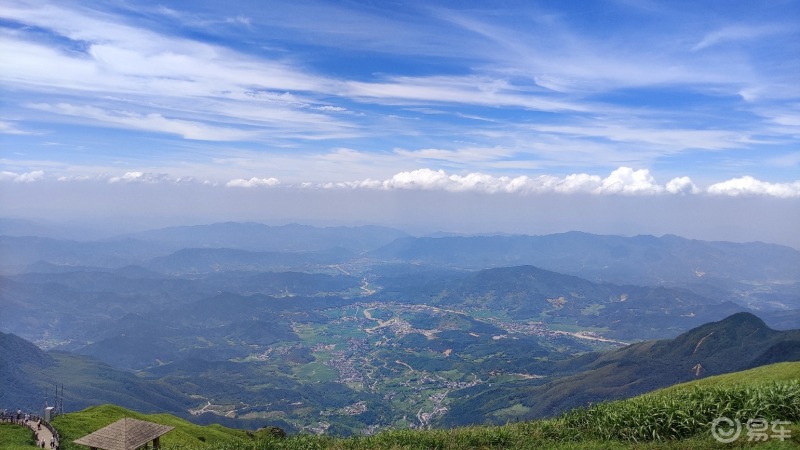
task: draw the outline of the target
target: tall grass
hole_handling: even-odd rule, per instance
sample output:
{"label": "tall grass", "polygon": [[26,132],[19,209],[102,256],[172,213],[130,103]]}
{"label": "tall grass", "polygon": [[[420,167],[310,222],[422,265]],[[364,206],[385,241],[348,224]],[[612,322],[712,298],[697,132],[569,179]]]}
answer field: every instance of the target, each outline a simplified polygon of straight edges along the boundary
{"label": "tall grass", "polygon": [[28,428],[24,426],[6,423],[0,423],[0,450],[31,450],[36,448],[36,443],[33,437],[33,432]]}
{"label": "tall grass", "polygon": [[648,395],[611,403],[604,403],[584,409],[576,409],[562,416],[561,421],[566,428],[574,430],[581,436],[593,438],[629,441],[659,441],[683,439],[710,432],[712,422],[719,417],[738,419],[744,423],[749,419],[762,418],[769,421],[782,420],[796,423],[800,418],[800,380],[755,386],[711,387],[694,387],[667,393]]}
{"label": "tall grass", "polygon": [[[580,449],[587,448],[586,442],[561,442],[543,434],[540,425],[546,422],[529,422],[531,423],[489,427],[481,426],[465,427],[447,430],[394,430],[383,432],[373,436],[361,436],[348,438],[302,434],[280,439],[267,438],[250,442],[241,442],[212,446],[211,450],[393,450],[436,450],[501,449],[540,450],[545,446],[552,449],[554,443],[565,449]],[[173,447],[168,450],[200,450],[199,448]],[[602,448],[614,448],[606,443]]]}

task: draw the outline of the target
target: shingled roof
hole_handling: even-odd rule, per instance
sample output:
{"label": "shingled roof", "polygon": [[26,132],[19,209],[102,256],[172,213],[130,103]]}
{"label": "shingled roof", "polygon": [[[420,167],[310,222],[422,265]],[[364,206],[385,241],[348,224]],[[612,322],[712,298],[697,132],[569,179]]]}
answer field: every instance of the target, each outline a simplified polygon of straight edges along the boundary
{"label": "shingled roof", "polygon": [[105,450],[135,450],[143,446],[149,442],[174,429],[174,427],[130,418],[123,418],[107,426],[74,441],[77,444]]}

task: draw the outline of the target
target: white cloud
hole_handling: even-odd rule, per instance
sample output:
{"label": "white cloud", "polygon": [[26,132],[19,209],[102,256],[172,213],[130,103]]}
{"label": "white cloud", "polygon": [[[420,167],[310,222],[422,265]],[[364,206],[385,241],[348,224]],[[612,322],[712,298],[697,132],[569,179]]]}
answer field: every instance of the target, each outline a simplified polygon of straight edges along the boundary
{"label": "white cloud", "polygon": [[704,190],[696,186],[688,176],[672,178],[664,185],[659,184],[647,169],[634,170],[628,167],[620,167],[604,178],[597,175],[581,173],[559,177],[551,175],[506,177],[475,172],[464,175],[449,174],[443,170],[422,169],[400,172],[383,181],[368,179],[360,181],[329,183],[303,183],[300,187],[307,188],[338,189],[421,190],[455,192],[537,194],[554,193],[567,195],[574,194],[640,196],[665,195],[699,195],[703,194],[736,196],[745,195],[761,195],[786,198],[800,197],[800,181],[789,183],[773,183],[763,182],[750,177],[739,178],[715,184]]}
{"label": "white cloud", "polygon": [[[311,90],[319,87],[323,79],[309,75],[282,62],[254,59],[219,46],[161,34],[128,25],[119,16],[92,14],[88,10],[62,8],[55,5],[40,5],[33,7],[10,5],[3,10],[4,17],[48,30],[53,33],[86,44],[86,54],[78,55],[64,54],[31,42],[25,42],[15,35],[8,36],[12,40],[3,48],[26,62],[35,62],[33,66],[25,64],[20,67],[16,64],[3,71],[4,78],[16,78],[23,73],[30,76],[28,84],[55,84],[78,88],[82,82],[85,88],[135,93],[146,87],[157,89],[156,94],[173,96],[184,94],[212,94],[226,88],[240,91],[243,86],[270,88],[285,90]],[[59,64],[65,64],[69,70],[61,72]],[[82,80],[75,78],[79,73],[89,78]],[[43,58],[47,53],[53,58],[50,62]],[[14,48],[19,42],[24,48]],[[48,74],[45,69],[57,69]]]}
{"label": "white cloud", "polygon": [[24,173],[20,175],[16,181],[25,183],[30,182],[41,180],[44,176],[44,171],[34,171],[32,172]]}
{"label": "white cloud", "polygon": [[773,118],[773,121],[778,124],[783,125],[795,127],[800,127],[800,114],[787,114],[785,115],[777,116]]}
{"label": "white cloud", "polygon": [[599,176],[582,173],[569,175],[563,178],[549,175],[543,175],[533,178],[527,176],[507,177],[475,172],[464,175],[449,174],[442,170],[434,170],[427,168],[397,173],[389,179],[380,182],[370,179],[354,182],[318,184],[313,186],[324,188],[361,188],[390,190],[394,189],[409,190],[438,190],[452,192],[511,193],[530,194],[534,193],[589,194],[651,195],[666,192],[673,193],[677,182],[673,183],[673,192],[657,184],[647,169],[634,170],[627,167],[620,167],[605,178]]}
{"label": "white cloud", "polygon": [[333,162],[344,163],[365,162],[374,163],[374,155],[367,152],[362,152],[351,148],[341,147],[335,149],[332,151],[319,157],[320,160]]}
{"label": "white cloud", "polygon": [[426,168],[408,172],[401,172],[393,176],[390,180],[386,180],[383,184],[383,187],[388,188],[411,189],[434,189],[438,188],[445,189],[449,186],[453,185],[452,181],[443,170],[436,171]]}
{"label": "white cloud", "polygon": [[268,178],[263,178],[253,177],[249,179],[234,179],[227,182],[225,186],[230,187],[241,187],[245,188],[260,187],[262,186],[267,187],[271,187],[279,185],[280,181],[276,178],[272,177]]}
{"label": "white cloud", "polygon": [[243,25],[249,28],[252,24],[252,19],[249,17],[243,15],[239,15],[235,17],[228,17],[225,19],[225,23],[240,25]]}
{"label": "white cloud", "polygon": [[[559,93],[581,93],[606,91],[631,87],[666,85],[693,85],[702,89],[709,85],[739,86],[751,77],[747,66],[737,58],[721,58],[714,64],[704,64],[696,54],[691,59],[683,46],[677,45],[685,37],[655,31],[630,34],[606,34],[599,40],[596,33],[587,33],[559,14],[548,14],[541,11],[536,19],[529,19],[534,26],[518,27],[498,23],[490,18],[451,10],[443,11],[440,18],[480,35],[494,44],[488,47],[490,53],[481,56],[507,71],[533,78],[539,86]],[[673,29],[686,33],[685,28],[677,27]]]}
{"label": "white cloud", "polygon": [[420,104],[443,103],[465,104],[498,107],[517,107],[545,111],[587,111],[591,108],[573,102],[558,100],[542,94],[529,86],[525,87],[516,86],[503,79],[475,76],[450,77],[446,76],[432,76],[430,77],[393,77],[383,82],[348,81],[343,84],[341,94],[367,101],[392,102],[406,104]]}
{"label": "white cloud", "polygon": [[83,106],[64,103],[53,104],[39,103],[33,103],[24,105],[31,108],[63,115],[92,119],[119,127],[154,132],[177,134],[186,139],[214,141],[224,141],[241,140],[252,138],[256,133],[243,130],[209,125],[205,123],[165,117],[158,113],[140,114],[128,111],[108,111],[92,106]]}
{"label": "white cloud", "polygon": [[603,182],[600,176],[581,173],[583,174],[571,174],[562,179],[550,176],[544,176],[539,178],[547,181],[545,186],[550,188],[555,192],[562,193],[595,192],[599,192],[599,189]]}
{"label": "white cloud", "polygon": [[476,163],[494,161],[512,156],[515,152],[502,147],[496,146],[494,147],[470,147],[454,150],[431,148],[416,150],[395,149],[394,153],[399,156],[416,160],[431,160],[446,161],[452,163]]}
{"label": "white cloud", "polygon": [[[114,184],[187,184],[234,188],[250,188],[283,186],[292,189],[308,189],[397,190],[409,190],[495,194],[500,193],[526,195],[550,194],[604,196],[698,196],[702,195],[739,197],[758,196],[781,198],[800,198],[800,181],[777,183],[762,181],[748,175],[713,184],[705,188],[699,187],[687,176],[676,177],[660,185],[647,168],[637,170],[624,166],[614,170],[604,177],[596,174],[578,173],[562,176],[549,175],[527,176],[501,176],[479,172],[460,174],[426,168],[399,172],[385,179],[368,178],[354,181],[296,181],[285,183],[274,177],[235,178],[223,183],[190,175],[176,176],[167,173],[149,172],[145,170],[129,171],[117,176],[111,176],[101,172],[89,174],[51,174],[49,178],[63,183],[96,181]],[[43,170],[30,170],[26,172],[12,171],[0,171],[0,182],[29,183],[48,179]],[[339,149],[339,153],[349,158],[358,157],[362,154],[349,149]]]}
{"label": "white cloud", "polygon": [[100,177],[96,176],[84,175],[65,175],[57,177],[57,181],[62,182],[79,181],[89,181],[96,180]]}
{"label": "white cloud", "polygon": [[[339,137],[344,133],[353,134],[354,125],[328,116],[345,110],[326,101],[321,108],[313,108],[314,100],[298,98],[300,92],[331,95],[338,83],[298,67],[288,59],[262,58],[240,53],[222,46],[159,33],[129,25],[121,16],[94,13],[89,9],[74,9],[58,4],[29,5],[14,2],[4,6],[2,17],[40,29],[82,46],[82,50],[66,49],[29,37],[24,31],[0,29],[0,53],[15,63],[0,71],[0,83],[53,98],[59,95],[69,96],[68,105],[48,100],[43,109],[96,121],[101,125],[176,134],[188,139],[216,141],[261,140],[278,137],[304,139]],[[122,106],[112,108],[104,106],[111,97]],[[250,20],[240,15],[233,20],[244,25]],[[75,97],[83,97],[82,106],[75,101]],[[253,132],[255,128],[269,133]]]}
{"label": "white cloud", "polygon": [[21,129],[14,123],[6,121],[0,121],[0,134],[28,135],[36,134],[36,133],[28,131]]}
{"label": "white cloud", "polygon": [[668,193],[675,194],[695,194],[701,192],[688,176],[674,178],[666,184],[665,188]]}
{"label": "white cloud", "polygon": [[727,42],[736,42],[756,39],[774,34],[785,33],[786,27],[771,24],[762,26],[744,26],[738,25],[728,26],[711,32],[705,35],[702,40],[692,47],[693,51],[701,50]]}
{"label": "white cloud", "polygon": [[657,184],[647,169],[634,170],[627,167],[622,167],[612,172],[602,183],[598,190],[599,193],[630,194],[652,194],[661,192],[663,188]]}
{"label": "white cloud", "polygon": [[[689,149],[720,150],[752,146],[752,136],[768,136],[755,120],[742,127],[725,124],[698,125],[663,115],[657,108],[637,108],[635,115],[622,101],[613,106],[596,96],[609,89],[642,86],[688,88],[717,96],[731,89],[747,92],[758,87],[771,91],[772,83],[757,83],[768,71],[755,71],[747,58],[730,57],[725,65],[709,59],[717,49],[684,55],[708,30],[684,37],[623,31],[606,42],[559,15],[536,13],[520,22],[467,9],[437,7],[414,9],[420,21],[401,15],[389,17],[357,8],[317,4],[279,5],[269,11],[227,11],[216,15],[190,8],[150,7],[167,17],[192,23],[170,34],[151,30],[140,15],[125,17],[125,6],[104,12],[61,2],[24,3],[11,0],[4,5],[3,16],[58,39],[34,39],[24,27],[0,31],[0,52],[15,63],[0,72],[0,82],[22,93],[37,108],[97,125],[172,134],[188,139],[211,141],[256,141],[283,148],[301,140],[381,137],[379,151],[362,142],[339,141],[316,148],[363,145],[376,153],[402,145],[424,149],[397,155],[420,160],[377,173],[382,179],[393,173],[419,167],[488,171],[494,168],[521,169],[575,163],[574,154],[583,155],[576,172],[619,163],[648,167],[662,155]],[[388,66],[349,79],[341,74],[322,74],[314,59],[318,54],[282,51],[305,39],[345,51],[356,48],[416,55],[443,56],[442,65],[458,68],[425,76],[406,76],[404,65]],[[446,150],[455,139],[467,139],[473,148],[501,145],[518,151],[530,150],[523,161],[515,161],[495,151],[493,158],[463,150]],[[238,40],[245,31],[249,39],[225,46],[233,27],[219,25],[220,39],[208,40],[184,31],[198,28],[203,19],[253,28],[235,31]],[[417,105],[416,112],[446,112],[450,117],[427,120],[393,120],[402,105]],[[707,48],[750,33],[721,25],[704,38]],[[518,109],[571,113],[541,121]],[[341,177],[320,177],[338,180],[377,175],[373,171],[351,176],[337,166]],[[794,116],[775,118],[776,124],[797,124]],[[602,155],[587,150],[589,145],[609,147]],[[465,126],[451,117],[480,120]],[[265,27],[287,32],[258,35]],[[446,29],[449,34],[443,39],[428,39]],[[237,52],[245,41],[259,44]],[[489,133],[503,134],[505,141],[490,138]],[[225,180],[241,174],[235,171],[219,178]],[[337,21],[314,20],[336,15]],[[527,19],[537,26],[519,26]],[[497,108],[515,109],[508,115]],[[519,11],[539,10],[532,5]],[[554,149],[543,155],[544,145]],[[283,181],[291,176],[276,173]]]}
{"label": "white cloud", "polygon": [[41,180],[44,178],[44,172],[40,170],[35,170],[37,171],[32,171],[23,173],[19,173],[7,171],[0,172],[0,181],[11,181],[17,183],[29,183]]}
{"label": "white cloud", "polygon": [[[108,183],[133,183],[156,184],[168,183],[169,184],[187,184],[200,183],[194,176],[186,176],[176,177],[172,176],[167,173],[159,173],[136,171],[130,171],[121,176],[107,177]],[[71,178],[79,181],[87,180],[84,178]],[[68,181],[66,180],[58,179],[61,181]]]}
{"label": "white cloud", "polygon": [[577,123],[573,125],[537,125],[532,127],[535,131],[573,138],[599,138],[615,143],[632,143],[642,145],[653,146],[657,148],[672,150],[698,149],[717,150],[741,147],[749,141],[748,133],[740,131],[669,128],[660,128],[628,121],[624,124],[620,123],[605,123],[601,120],[596,120],[591,122]]}
{"label": "white cloud", "polygon": [[750,176],[737,178],[714,184],[708,187],[707,192],[714,195],[741,196],[770,196],[782,198],[800,198],[800,181],[788,183],[773,183],[761,181]]}
{"label": "white cloud", "polygon": [[347,111],[347,109],[343,107],[328,105],[322,105],[324,106],[320,106],[314,107],[314,109],[327,112],[343,112]]}
{"label": "white cloud", "polygon": [[765,161],[772,166],[783,167],[795,167],[800,166],[800,150],[795,152],[787,153],[786,154],[770,158]]}
{"label": "white cloud", "polygon": [[152,184],[166,182],[172,182],[176,181],[168,176],[170,175],[163,173],[153,173],[137,171],[130,171],[121,176],[112,177],[108,179],[108,183],[130,183],[135,182]]}

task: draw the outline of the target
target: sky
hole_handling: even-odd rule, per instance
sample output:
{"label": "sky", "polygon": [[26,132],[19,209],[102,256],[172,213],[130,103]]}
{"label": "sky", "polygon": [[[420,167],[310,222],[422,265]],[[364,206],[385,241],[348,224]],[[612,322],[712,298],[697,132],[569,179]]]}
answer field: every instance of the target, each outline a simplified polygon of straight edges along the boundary
{"label": "sky", "polygon": [[226,220],[254,220],[268,223],[381,224],[421,231],[541,233],[577,230],[611,234],[672,233],[700,239],[757,240],[800,246],[800,74],[800,1],[701,1],[612,0],[583,2],[547,1],[150,1],[146,0],[32,1],[5,0],[0,7],[0,215],[54,220],[104,220],[128,228]]}

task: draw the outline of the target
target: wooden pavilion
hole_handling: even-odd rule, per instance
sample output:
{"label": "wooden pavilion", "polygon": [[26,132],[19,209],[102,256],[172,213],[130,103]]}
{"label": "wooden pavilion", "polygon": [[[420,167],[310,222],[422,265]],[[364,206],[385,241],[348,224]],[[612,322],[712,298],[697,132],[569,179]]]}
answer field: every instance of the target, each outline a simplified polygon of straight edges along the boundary
{"label": "wooden pavilion", "polygon": [[154,449],[158,449],[160,445],[160,437],[175,427],[129,418],[123,418],[107,426],[74,441],[75,444],[87,446],[94,450],[100,449],[105,450],[135,450],[146,447],[151,440]]}

